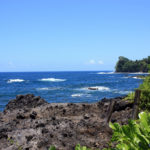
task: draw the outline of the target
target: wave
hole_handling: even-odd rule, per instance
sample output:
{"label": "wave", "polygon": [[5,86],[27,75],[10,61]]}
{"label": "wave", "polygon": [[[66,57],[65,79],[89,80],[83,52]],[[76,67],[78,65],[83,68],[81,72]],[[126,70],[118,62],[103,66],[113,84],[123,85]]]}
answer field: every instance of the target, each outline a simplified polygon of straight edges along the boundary
{"label": "wave", "polygon": [[124,95],[131,93],[133,91],[116,91],[113,93],[116,93]]}
{"label": "wave", "polygon": [[132,72],[134,73],[130,72],[99,72],[96,74],[139,74],[137,75],[142,74],[140,75],[145,74],[150,74],[150,73],[142,72]]}
{"label": "wave", "polygon": [[99,72],[96,74],[115,74],[115,72]]}
{"label": "wave", "polygon": [[56,90],[61,89],[58,87],[45,87],[43,88],[36,88],[36,90],[41,91]]}
{"label": "wave", "polygon": [[138,77],[134,76],[129,76],[127,77],[123,77],[121,78],[130,79],[131,78],[136,79],[140,79],[140,80],[144,78],[141,78],[137,76]]}
{"label": "wave", "polygon": [[137,77],[133,77],[132,78],[137,79],[141,79],[143,78]]}
{"label": "wave", "polygon": [[103,86],[93,86],[91,87],[85,87],[80,89],[80,90],[93,91],[109,91],[110,89],[110,88]]}
{"label": "wave", "polygon": [[20,79],[10,79],[6,82],[8,83],[19,82],[24,82],[26,80]]}
{"label": "wave", "polygon": [[91,95],[89,94],[77,93],[76,94],[72,94],[71,97],[91,97]]}
{"label": "wave", "polygon": [[150,73],[140,72],[136,72],[132,73],[127,73],[130,74],[150,74]]}
{"label": "wave", "polygon": [[50,78],[45,78],[38,80],[40,81],[44,81],[57,82],[61,82],[66,81],[66,79],[62,79]]}

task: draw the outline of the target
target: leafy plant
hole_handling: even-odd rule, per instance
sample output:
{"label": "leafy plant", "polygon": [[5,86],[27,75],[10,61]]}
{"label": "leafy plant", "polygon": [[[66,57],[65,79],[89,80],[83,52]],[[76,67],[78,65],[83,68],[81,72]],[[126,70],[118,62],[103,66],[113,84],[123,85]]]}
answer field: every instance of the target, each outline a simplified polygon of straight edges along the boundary
{"label": "leafy plant", "polygon": [[141,98],[140,103],[140,107],[141,109],[145,109],[150,110],[150,75],[148,75],[143,82],[144,83],[140,85],[139,88],[141,91],[141,95],[140,100]]}
{"label": "leafy plant", "polygon": [[[80,146],[80,144],[77,144],[75,148],[75,150],[92,150],[90,149],[85,146]],[[51,150],[56,150],[55,146],[52,146],[48,149]]]}
{"label": "leafy plant", "polygon": [[55,146],[52,146],[48,149],[51,150],[56,150]]}
{"label": "leafy plant", "polygon": [[83,146],[80,146],[80,144],[77,144],[75,148],[75,150],[92,150],[90,149],[85,146],[81,147]]}
{"label": "leafy plant", "polygon": [[128,94],[124,99],[124,100],[128,100],[133,102],[135,96],[135,92],[132,92]]}
{"label": "leafy plant", "polygon": [[110,128],[112,128],[114,133],[113,134],[111,142],[117,142],[116,147],[117,148],[113,148],[103,149],[106,150],[150,150],[150,113],[143,112],[139,114],[139,120],[135,121],[133,120],[129,120],[129,123],[126,125],[121,126],[117,123],[112,124],[112,123],[109,124]]}
{"label": "leafy plant", "polygon": [[[149,75],[147,76],[146,76],[143,82],[139,87],[138,89],[142,90],[141,91],[140,101],[139,106],[142,110],[149,110],[150,112],[150,75]],[[127,97],[126,96],[125,100],[133,101],[134,100],[135,92],[131,92],[133,93],[129,93]]]}

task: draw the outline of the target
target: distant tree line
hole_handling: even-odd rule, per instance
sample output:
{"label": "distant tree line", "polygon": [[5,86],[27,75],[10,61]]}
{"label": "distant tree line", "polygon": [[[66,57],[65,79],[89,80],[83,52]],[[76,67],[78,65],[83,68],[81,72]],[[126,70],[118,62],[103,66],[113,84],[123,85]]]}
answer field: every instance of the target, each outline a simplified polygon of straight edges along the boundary
{"label": "distant tree line", "polygon": [[141,60],[137,60],[133,61],[125,57],[121,56],[120,56],[115,68],[116,70],[116,72],[148,72],[150,64],[150,56],[148,56],[148,57]]}

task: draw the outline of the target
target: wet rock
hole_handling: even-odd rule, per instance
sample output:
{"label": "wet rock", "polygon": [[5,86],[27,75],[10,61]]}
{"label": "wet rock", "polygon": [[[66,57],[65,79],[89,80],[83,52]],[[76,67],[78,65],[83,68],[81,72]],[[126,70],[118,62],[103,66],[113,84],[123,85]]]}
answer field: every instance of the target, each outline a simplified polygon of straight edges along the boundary
{"label": "wet rock", "polygon": [[98,88],[94,87],[88,87],[89,90],[98,90]]}

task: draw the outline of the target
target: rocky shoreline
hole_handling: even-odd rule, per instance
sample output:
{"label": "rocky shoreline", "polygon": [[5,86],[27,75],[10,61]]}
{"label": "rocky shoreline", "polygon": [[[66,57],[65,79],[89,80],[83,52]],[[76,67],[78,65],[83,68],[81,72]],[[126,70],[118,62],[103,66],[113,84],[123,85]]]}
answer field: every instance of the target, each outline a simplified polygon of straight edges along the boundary
{"label": "rocky shoreline", "polygon": [[108,146],[107,144],[111,137],[112,133],[105,124],[106,119],[110,102],[114,100],[117,102],[114,109],[111,119],[112,122],[118,122],[122,124],[126,124],[129,118],[131,118],[133,104],[126,101],[122,101],[123,97],[119,97],[111,99],[104,98],[99,102],[90,104],[86,103],[75,103],[77,104],[69,103],[48,103],[40,97],[35,96],[31,94],[26,95],[20,95],[16,96],[16,99],[10,101],[3,112],[0,112],[0,150],[47,150],[51,145],[55,145],[58,150],[73,150],[76,144],[85,145],[93,149],[101,149]]}

